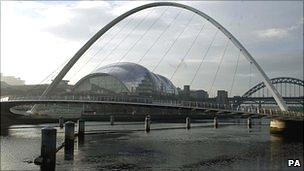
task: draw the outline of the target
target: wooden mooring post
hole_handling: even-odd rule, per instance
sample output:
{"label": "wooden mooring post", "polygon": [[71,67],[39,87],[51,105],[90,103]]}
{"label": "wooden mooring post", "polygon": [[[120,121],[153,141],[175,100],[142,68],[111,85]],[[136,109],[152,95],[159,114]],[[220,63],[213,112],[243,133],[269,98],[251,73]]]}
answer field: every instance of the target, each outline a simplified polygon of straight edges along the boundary
{"label": "wooden mooring post", "polygon": [[64,155],[64,159],[67,160],[72,160],[74,157],[74,137],[75,127],[75,123],[70,121],[69,121],[65,123],[65,138]]}
{"label": "wooden mooring post", "polygon": [[41,155],[33,161],[36,165],[40,165],[40,170],[45,171],[53,171],[55,170],[56,160],[56,145],[57,131],[54,127],[48,126],[41,129],[42,136],[41,139]]}

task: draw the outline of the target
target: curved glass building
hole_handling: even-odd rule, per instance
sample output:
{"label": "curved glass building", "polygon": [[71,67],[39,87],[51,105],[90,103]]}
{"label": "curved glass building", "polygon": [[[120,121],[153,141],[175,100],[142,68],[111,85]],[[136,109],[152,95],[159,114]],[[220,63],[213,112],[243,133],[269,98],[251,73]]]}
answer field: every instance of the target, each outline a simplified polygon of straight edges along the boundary
{"label": "curved glass building", "polygon": [[146,68],[140,65],[134,63],[124,62],[115,63],[101,67],[94,71],[90,74],[84,77],[75,84],[74,88],[74,92],[88,92],[96,94],[115,94],[138,95],[151,95],[155,94],[160,95],[170,95],[177,94],[176,88],[169,79],[165,77],[151,72]]}

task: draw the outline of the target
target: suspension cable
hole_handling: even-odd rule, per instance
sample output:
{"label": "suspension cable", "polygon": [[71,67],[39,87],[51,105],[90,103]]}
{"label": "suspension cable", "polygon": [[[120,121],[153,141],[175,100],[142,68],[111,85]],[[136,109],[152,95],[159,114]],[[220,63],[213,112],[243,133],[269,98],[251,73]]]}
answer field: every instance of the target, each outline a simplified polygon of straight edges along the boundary
{"label": "suspension cable", "polygon": [[232,96],[232,92],[235,81],[235,79],[238,67],[239,63],[239,60],[241,53],[240,49],[237,57],[237,61],[233,76],[232,82],[230,90],[230,98]]}
{"label": "suspension cable", "polygon": [[137,44],[151,29],[156,23],[158,20],[160,18],[165,14],[168,9],[167,7],[166,9],[162,11],[162,12],[149,26],[145,31],[133,44],[124,54],[115,65],[112,69],[112,70],[126,57],[129,53]]}
{"label": "suspension cable", "polygon": [[[91,56],[88,59],[85,63],[84,62],[82,66],[81,64],[81,66],[70,78],[70,80],[74,78],[75,76],[79,74],[79,73],[84,67],[85,66],[99,53],[106,47],[106,45],[110,44],[117,36],[118,35],[120,34],[133,19],[131,19],[119,29],[112,38],[107,41],[102,47]],[[101,61],[103,61],[102,59]]]}
{"label": "suspension cable", "polygon": [[295,84],[293,85],[294,91],[294,96],[292,97],[296,97],[296,85]]}
{"label": "suspension cable", "polygon": [[108,59],[109,56],[118,48],[120,44],[126,40],[126,37],[127,39],[132,32],[133,34],[133,32],[146,18],[152,11],[148,12],[150,13],[146,13],[146,15],[135,25],[136,26],[132,28],[123,39],[122,38],[113,49],[111,49],[110,53],[108,53],[104,59],[92,70],[96,70],[101,64],[101,63],[107,59]]}
{"label": "suspension cable", "polygon": [[175,39],[169,47],[165,53],[154,68],[153,68],[152,72],[154,72],[157,68],[159,65],[167,55],[172,48],[180,37],[185,31],[186,29],[189,25],[193,19],[194,15],[193,13],[190,19],[189,19],[187,23],[182,32],[180,32],[180,33]]}
{"label": "suspension cable", "polygon": [[209,51],[214,42],[215,39],[219,31],[219,29],[217,29],[217,30],[213,37],[211,42],[208,47],[204,55],[203,56],[203,57],[194,75],[190,83],[190,86],[192,86],[192,84],[196,77],[205,59],[206,58]]}
{"label": "suspension cable", "polygon": [[177,15],[173,18],[163,31],[158,36],[148,49],[146,51],[142,57],[138,60],[137,64],[140,64],[143,59],[154,46],[159,40],[164,33],[169,29],[172,24],[177,18],[180,14],[181,12],[180,10]]}
{"label": "suspension cable", "polygon": [[64,66],[70,59],[69,57],[68,59],[66,59],[63,63],[59,64],[61,65],[59,66],[48,75],[37,84],[32,87],[31,90],[33,90],[38,87],[40,86],[38,85],[40,85],[44,82],[46,82],[51,79],[52,79],[52,75],[53,75],[58,72],[58,70]]}
{"label": "suspension cable", "polygon": [[74,78],[83,68],[85,66],[98,54],[106,47],[106,45],[110,44],[117,36],[118,35],[123,31],[126,27],[133,19],[133,18],[129,20],[119,29],[120,30],[116,32],[114,36],[105,43],[104,44],[101,48],[97,51],[89,58],[88,59],[80,68],[77,72],[74,73],[70,79]]}
{"label": "suspension cable", "polygon": [[59,67],[58,67],[53,71],[46,77],[41,81],[37,84],[41,84],[45,81],[49,80],[54,73],[58,72],[59,69],[63,67],[61,66],[63,66],[71,59],[69,58],[66,60],[61,64],[60,65]]}
{"label": "suspension cable", "polygon": [[170,78],[170,82],[171,81],[175,74],[178,70],[181,65],[184,61],[185,59],[188,55],[190,51],[193,47],[197,40],[197,39],[202,31],[206,23],[204,23],[204,24],[199,31],[195,37],[195,38],[192,42],[186,53],[185,53],[177,67],[173,73]]}
{"label": "suspension cable", "polygon": [[111,43],[111,41],[115,39],[117,35],[119,35],[126,27],[133,19],[133,18],[129,20],[128,21],[115,35],[114,34],[113,38],[106,42],[103,47],[98,50],[93,56],[94,57],[107,45],[110,43]]}
{"label": "suspension cable", "polygon": [[216,71],[215,76],[213,80],[211,85],[209,93],[210,92],[211,93],[215,82],[219,71],[223,61],[224,56],[225,56],[228,45],[230,41],[229,40],[228,38],[226,42],[226,43],[222,56],[221,56],[219,64]]}

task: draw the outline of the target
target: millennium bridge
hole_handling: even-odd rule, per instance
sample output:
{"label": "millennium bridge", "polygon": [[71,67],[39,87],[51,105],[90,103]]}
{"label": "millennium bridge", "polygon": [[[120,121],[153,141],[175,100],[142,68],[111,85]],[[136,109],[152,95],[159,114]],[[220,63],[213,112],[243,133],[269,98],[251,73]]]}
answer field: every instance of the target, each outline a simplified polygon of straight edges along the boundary
{"label": "millennium bridge", "polygon": [[[27,105],[32,105],[32,108],[28,115],[24,112],[24,116],[36,117],[35,113],[39,113],[38,109],[40,105],[58,104],[73,105],[71,104],[90,105],[105,105],[131,107],[158,108],[162,109],[185,110],[189,112],[199,111],[205,115],[220,116],[227,115],[225,116],[268,117],[275,119],[271,127],[276,127],[276,122],[285,123],[295,121],[291,124],[303,123],[303,111],[295,111],[289,110],[288,104],[303,104],[303,96],[301,96],[301,90],[303,93],[303,80],[285,77],[270,79],[254,58],[238,39],[233,35],[223,26],[213,18],[201,11],[190,6],[172,2],[156,2],[143,5],[130,10],[124,13],[113,20],[102,28],[78,50],[75,54],[64,66],[59,72],[41,96],[37,97],[13,97],[6,101],[1,101],[1,115],[12,115],[18,111],[14,110],[14,106]],[[154,71],[172,49],[180,37],[186,30],[195,15],[204,19],[203,25],[190,46],[186,50],[186,54],[180,59],[180,63],[176,67],[169,81],[171,81],[175,74],[180,68],[180,66],[188,55],[204,27],[206,23],[211,24],[216,31],[207,49],[202,56],[202,59],[194,74],[188,77],[193,78],[190,84],[199,76],[199,71],[218,33],[222,33],[225,37],[227,41],[224,46],[223,53],[212,82],[210,90],[212,90],[219,71],[229,43],[232,43],[238,51],[238,57],[244,57],[252,67],[253,66],[261,77],[262,82],[253,87],[242,95],[241,97],[229,97],[230,105],[224,104],[218,104],[211,99],[206,101],[163,100],[155,100],[147,98],[132,98],[125,96],[118,97],[114,96],[100,96],[96,95],[78,96],[54,96],[52,93],[70,70],[83,55],[89,50],[91,46],[113,27],[134,14],[147,9],[159,7],[172,7],[187,11],[192,13],[191,17],[189,21],[166,50],[163,56],[158,62],[153,70]],[[130,43],[129,50],[119,59],[119,64],[127,55],[147,33],[153,27],[157,20],[148,27],[148,28],[139,38],[135,43]],[[139,63],[142,59],[160,39],[171,25],[171,22],[160,35],[155,35],[157,38],[151,45],[143,56],[138,62]],[[278,109],[263,108],[262,106],[267,103],[276,104]],[[231,88],[231,91],[234,86],[234,82],[238,63],[237,61]],[[110,54],[116,50],[117,48],[125,39],[123,39],[111,50]],[[161,19],[166,12],[165,9],[157,19]],[[246,108],[241,104],[252,104]],[[293,88],[288,88],[287,84],[291,84]],[[143,22],[139,22],[134,29],[142,23]],[[0,125],[4,125],[3,118]],[[297,85],[300,90],[295,90]],[[281,96],[285,91],[285,97]],[[291,97],[292,91],[295,94]],[[280,87],[281,91],[277,91]],[[260,92],[260,95],[255,95]],[[177,15],[172,21],[176,19]],[[288,98],[288,92],[290,95]]]}

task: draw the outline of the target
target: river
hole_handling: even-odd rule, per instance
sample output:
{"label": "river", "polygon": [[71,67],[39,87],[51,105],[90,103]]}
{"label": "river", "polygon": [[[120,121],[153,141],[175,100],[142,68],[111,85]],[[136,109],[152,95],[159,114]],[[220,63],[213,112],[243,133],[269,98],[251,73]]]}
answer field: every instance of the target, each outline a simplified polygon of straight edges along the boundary
{"label": "river", "polygon": [[[197,123],[193,123],[191,130],[186,130],[183,123],[152,123],[151,128],[151,132],[147,133],[142,130],[144,126],[142,122],[116,123],[111,127],[108,122],[86,122],[86,131],[92,133],[85,136],[84,144],[78,144],[77,138],[75,144],[74,160],[64,160],[64,151],[63,149],[58,152],[56,158],[56,169],[59,170],[303,170],[303,142],[286,141],[281,138],[269,134],[268,120],[263,120],[262,124],[254,124],[252,129],[248,129],[244,123],[238,124],[224,121],[220,121],[219,128],[215,129],[212,125],[212,120],[204,120]],[[57,124],[43,124],[41,125],[23,125],[11,126],[7,136],[1,136],[1,170],[39,170],[40,167],[31,162],[40,154],[41,132],[41,128],[47,125],[57,126]],[[288,167],[288,159],[299,159],[301,163],[301,167]],[[57,137],[58,147],[63,141],[63,129],[56,127],[58,133]]]}

